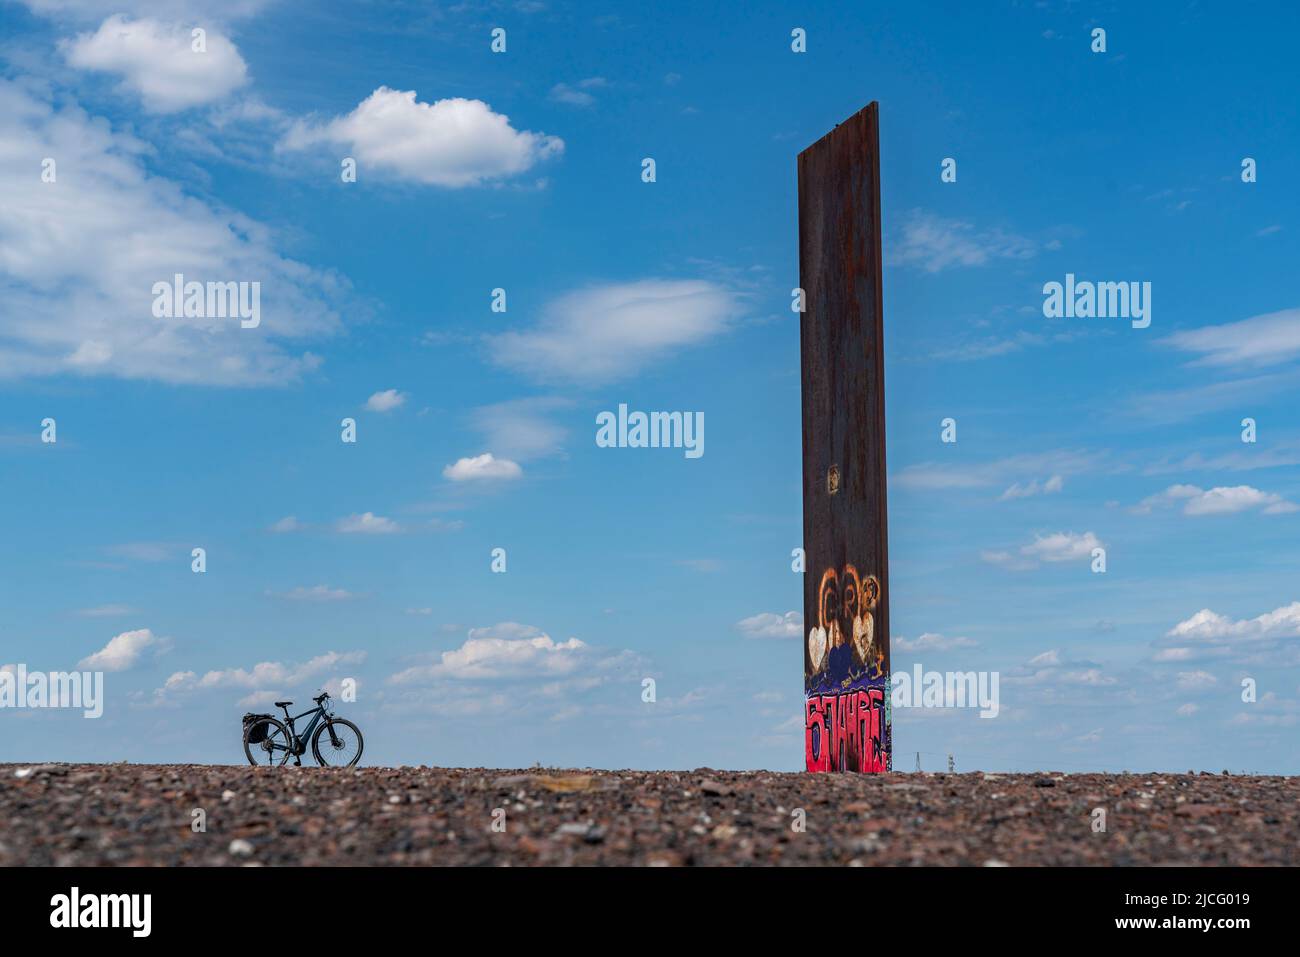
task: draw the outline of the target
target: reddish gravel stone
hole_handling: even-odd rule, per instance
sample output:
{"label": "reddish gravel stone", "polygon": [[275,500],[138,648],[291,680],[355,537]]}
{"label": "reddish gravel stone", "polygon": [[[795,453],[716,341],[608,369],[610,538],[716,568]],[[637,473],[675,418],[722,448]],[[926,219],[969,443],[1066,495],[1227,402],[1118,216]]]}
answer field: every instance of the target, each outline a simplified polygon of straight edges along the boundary
{"label": "reddish gravel stone", "polygon": [[[1167,774],[938,774],[840,775],[719,771],[670,772],[393,768],[256,768],[239,766],[0,764],[0,865],[592,865],[1132,865],[1151,864],[1300,865],[1300,782],[1298,778]],[[1106,832],[1092,831],[1095,808],[1106,810]],[[204,811],[206,830],[194,832],[195,809]]]}

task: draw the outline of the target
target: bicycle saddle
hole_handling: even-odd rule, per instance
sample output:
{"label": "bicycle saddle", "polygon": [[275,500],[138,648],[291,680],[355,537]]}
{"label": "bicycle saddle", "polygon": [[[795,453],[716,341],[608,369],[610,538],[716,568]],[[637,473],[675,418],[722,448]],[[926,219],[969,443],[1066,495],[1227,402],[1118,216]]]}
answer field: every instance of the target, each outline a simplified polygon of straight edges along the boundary
{"label": "bicycle saddle", "polygon": [[273,704],[277,707],[288,707],[294,703],[291,701],[278,701]]}

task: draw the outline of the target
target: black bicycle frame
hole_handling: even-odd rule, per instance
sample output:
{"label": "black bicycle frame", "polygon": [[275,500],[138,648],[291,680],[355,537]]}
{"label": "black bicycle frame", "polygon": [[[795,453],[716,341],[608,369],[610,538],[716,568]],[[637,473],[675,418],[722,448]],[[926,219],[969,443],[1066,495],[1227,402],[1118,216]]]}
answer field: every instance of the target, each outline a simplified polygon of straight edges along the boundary
{"label": "black bicycle frame", "polygon": [[[296,757],[306,754],[307,745],[321,720],[327,716],[323,705],[318,705],[317,707],[304,712],[297,716],[289,716],[287,709],[283,709],[288,722],[288,729],[293,740],[293,753]],[[303,734],[299,738],[293,722],[309,714],[313,714],[312,719]],[[331,742],[333,743],[335,739],[331,730]]]}

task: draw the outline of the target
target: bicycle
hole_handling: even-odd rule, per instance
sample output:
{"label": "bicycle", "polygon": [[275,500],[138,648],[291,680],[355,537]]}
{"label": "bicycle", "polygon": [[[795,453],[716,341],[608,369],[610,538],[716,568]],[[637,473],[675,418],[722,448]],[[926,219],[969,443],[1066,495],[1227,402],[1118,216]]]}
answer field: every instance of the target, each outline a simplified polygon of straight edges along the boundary
{"label": "bicycle", "polygon": [[[319,766],[352,767],[360,760],[364,744],[361,732],[353,722],[333,716],[329,693],[324,692],[313,699],[317,707],[292,717],[287,710],[293,701],[276,701],[275,706],[284,709],[286,723],[270,715],[255,715],[246,723],[244,733],[244,750],[250,764],[257,766],[284,766],[291,757],[296,766],[301,766],[301,756],[305,754],[310,739],[313,754]],[[301,736],[296,733],[295,722],[311,714],[311,721]]]}

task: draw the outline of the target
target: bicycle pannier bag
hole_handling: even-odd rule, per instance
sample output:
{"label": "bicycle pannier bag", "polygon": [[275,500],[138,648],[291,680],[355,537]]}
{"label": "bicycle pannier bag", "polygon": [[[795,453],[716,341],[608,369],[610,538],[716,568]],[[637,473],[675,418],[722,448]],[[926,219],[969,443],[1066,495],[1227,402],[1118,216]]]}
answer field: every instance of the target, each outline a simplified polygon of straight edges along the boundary
{"label": "bicycle pannier bag", "polygon": [[263,718],[268,718],[272,715],[264,714],[246,713],[243,719],[243,726],[245,734],[250,744],[258,744],[265,740],[269,726],[265,723],[253,725]]}

